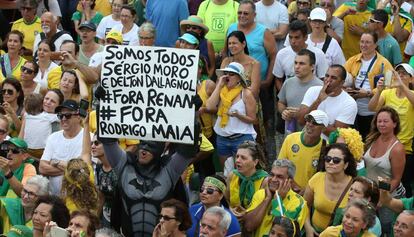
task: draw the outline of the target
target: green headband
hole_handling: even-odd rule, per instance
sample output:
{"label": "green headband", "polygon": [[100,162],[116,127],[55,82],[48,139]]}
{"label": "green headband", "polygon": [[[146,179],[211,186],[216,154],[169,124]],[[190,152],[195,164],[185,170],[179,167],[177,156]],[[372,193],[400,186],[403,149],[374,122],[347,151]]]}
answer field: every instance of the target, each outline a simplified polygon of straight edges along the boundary
{"label": "green headband", "polygon": [[223,182],[216,178],[209,176],[205,178],[204,182],[205,184],[209,184],[216,187],[224,194],[226,190],[226,186]]}

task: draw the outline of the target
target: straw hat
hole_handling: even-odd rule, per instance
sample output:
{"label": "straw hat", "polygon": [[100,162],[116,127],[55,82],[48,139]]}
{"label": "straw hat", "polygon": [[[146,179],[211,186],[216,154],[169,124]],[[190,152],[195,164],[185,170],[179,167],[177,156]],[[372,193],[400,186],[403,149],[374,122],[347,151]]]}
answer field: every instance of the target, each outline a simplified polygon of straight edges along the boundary
{"label": "straw hat", "polygon": [[183,32],[187,31],[186,30],[186,26],[189,25],[194,25],[199,27],[203,29],[206,35],[209,30],[209,29],[203,22],[202,18],[199,17],[195,15],[192,15],[187,18],[189,19],[183,20],[180,23],[180,27]]}

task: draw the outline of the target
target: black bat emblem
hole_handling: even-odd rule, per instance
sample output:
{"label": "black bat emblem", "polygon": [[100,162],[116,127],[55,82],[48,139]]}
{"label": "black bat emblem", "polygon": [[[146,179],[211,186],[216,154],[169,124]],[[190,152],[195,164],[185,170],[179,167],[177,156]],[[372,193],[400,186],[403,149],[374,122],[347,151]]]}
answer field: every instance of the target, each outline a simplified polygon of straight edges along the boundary
{"label": "black bat emblem", "polygon": [[152,191],[157,187],[162,185],[158,182],[159,181],[153,179],[149,180],[142,180],[144,179],[137,177],[139,178],[133,179],[128,183],[133,186],[137,189],[143,191],[141,192],[146,193],[150,191]]}

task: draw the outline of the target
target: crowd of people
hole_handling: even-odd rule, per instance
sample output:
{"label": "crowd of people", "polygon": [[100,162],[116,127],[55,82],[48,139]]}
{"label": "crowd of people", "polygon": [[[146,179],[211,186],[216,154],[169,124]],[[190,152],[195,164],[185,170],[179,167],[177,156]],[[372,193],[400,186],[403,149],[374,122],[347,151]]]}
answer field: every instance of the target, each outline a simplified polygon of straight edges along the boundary
{"label": "crowd of people", "polygon": [[[397,0],[144,0],[10,0],[0,2],[1,36],[3,42],[0,51],[0,232],[7,236],[136,237],[200,236],[207,237],[241,236],[268,237],[329,237],[414,236],[413,158],[414,140],[414,39],[412,35],[414,15],[414,2]],[[107,45],[129,46],[168,47],[199,51],[195,105],[194,143],[188,144],[127,139],[104,138],[97,135],[100,100],[106,95],[100,84],[104,50]],[[87,113],[81,105],[89,101]]]}

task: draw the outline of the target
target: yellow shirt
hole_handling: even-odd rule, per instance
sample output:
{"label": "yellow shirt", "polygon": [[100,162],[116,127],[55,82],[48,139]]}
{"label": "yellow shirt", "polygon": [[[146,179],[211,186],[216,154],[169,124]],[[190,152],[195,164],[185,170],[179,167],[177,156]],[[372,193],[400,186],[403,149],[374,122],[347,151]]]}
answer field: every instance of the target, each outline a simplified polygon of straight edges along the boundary
{"label": "yellow shirt", "polygon": [[[207,113],[203,113],[200,117],[202,128],[202,133],[208,138],[212,136],[213,135],[213,131],[214,119],[212,114]],[[208,97],[206,90],[206,88],[207,80],[203,80],[205,81],[202,81],[200,89],[199,88],[198,93],[200,97],[203,102],[202,107],[206,107],[206,104]]]}
{"label": "yellow shirt", "polygon": [[[12,69],[12,76],[16,78],[16,79],[20,81],[21,79],[21,66],[23,66],[26,61],[27,60],[22,57],[19,57],[19,61],[16,66]],[[7,76],[3,75],[2,70],[0,70],[0,83],[3,82],[6,77]],[[0,67],[1,69],[1,65]]]}
{"label": "yellow shirt", "polygon": [[[89,113],[89,120],[90,132],[95,133],[97,129],[97,124],[96,111],[94,110]],[[126,149],[127,147],[128,146],[135,145],[139,144],[139,140],[121,138],[117,140],[119,140],[119,144],[122,149]],[[211,143],[210,144],[212,147]]]}
{"label": "yellow shirt", "polygon": [[[341,236],[340,232],[341,232],[343,228],[342,225],[337,225],[339,226],[331,226],[329,227],[320,234],[319,237],[337,237]],[[363,235],[358,235],[358,237],[376,237],[376,235],[370,232],[366,231],[365,231],[361,234]]]}
{"label": "yellow shirt", "polygon": [[[317,172],[309,181],[309,188],[313,191],[314,195],[313,210],[313,214],[311,220],[313,227],[319,232],[327,228],[332,214],[333,210],[336,206],[337,200],[330,200],[326,197],[325,192],[325,182],[326,172]],[[338,208],[344,208],[346,205],[348,200],[349,190],[348,190],[341,203]]]}
{"label": "yellow shirt", "polygon": [[285,139],[283,143],[279,154],[277,159],[286,159],[290,160],[295,164],[296,168],[296,172],[294,180],[301,188],[305,188],[308,184],[309,179],[316,173],[322,144],[322,139],[320,139],[318,143],[310,146],[304,145],[304,132],[296,132],[288,135]]}
{"label": "yellow shirt", "polygon": [[[384,100],[384,105],[389,106],[395,109],[399,115],[400,121],[400,125],[401,129],[397,136],[400,141],[405,147],[406,153],[411,154],[413,153],[412,146],[413,139],[414,133],[414,107],[406,97],[402,98],[397,97],[396,92],[397,89],[387,89],[382,91],[381,96]],[[414,90],[410,91],[414,92]]]}
{"label": "yellow shirt", "polygon": [[[405,17],[400,14],[399,16],[400,26],[411,34],[413,25],[411,20]],[[385,31],[391,34],[392,34],[394,30],[394,26],[392,23],[391,19],[389,19],[388,23],[385,28]],[[409,37],[404,41],[399,43],[400,48],[401,52],[401,55],[404,55],[404,50],[406,46],[407,40],[408,42]]]}
{"label": "yellow shirt", "polygon": [[[354,34],[349,30],[350,26],[355,25],[361,27],[367,32],[368,28],[369,19],[371,15],[371,10],[367,10],[362,12],[358,12],[353,15],[348,15],[344,17],[344,36],[342,42],[342,49],[344,53],[345,58],[347,59],[359,53],[360,51],[359,43],[360,39],[360,35]],[[334,12],[333,16],[337,16],[337,17],[346,11],[351,8],[355,9],[356,3],[344,3]]]}
{"label": "yellow shirt", "polygon": [[[297,221],[298,221],[301,230],[309,213],[308,207],[303,197],[291,190],[290,189],[286,196],[282,201],[283,208],[284,212],[284,216],[288,217]],[[274,217],[271,213],[273,207],[270,204],[267,208],[261,224],[254,234],[255,237],[261,237],[265,235],[269,234],[272,224]],[[265,194],[265,189],[259,189],[254,195],[251,202],[250,207],[245,211],[248,212],[252,211],[256,208],[264,201],[266,193]],[[280,212],[280,206],[276,209]]]}
{"label": "yellow shirt", "polygon": [[[240,206],[243,206],[239,196],[240,180],[238,176],[233,173],[232,176],[230,183],[230,207],[232,208]],[[264,182],[265,177],[259,179],[254,182],[254,187],[255,191],[259,190],[261,187],[263,180]],[[244,207],[247,208],[249,207]]]}
{"label": "yellow shirt", "polygon": [[[112,6],[110,2],[111,1],[105,0],[96,0],[94,10],[100,13],[104,16],[106,16],[112,14]],[[77,11],[80,11],[81,13],[82,9],[80,3],[79,3],[77,7]]]}
{"label": "yellow shirt", "polygon": [[[384,75],[386,71],[393,71],[393,67],[389,61],[387,59],[377,52],[377,54],[376,52],[377,58],[371,69],[368,74],[368,78],[369,84],[372,91],[375,87],[374,86],[374,77],[379,74],[381,74],[382,63],[384,66],[383,73]],[[359,73],[360,69],[362,65],[362,55],[361,53],[354,56],[353,56],[347,60],[344,66],[347,72],[351,74],[353,78],[354,83]]]}
{"label": "yellow shirt", "polygon": [[23,33],[24,37],[23,46],[27,49],[33,50],[34,42],[35,38],[38,33],[42,32],[40,18],[36,16],[35,20],[30,24],[27,24],[22,18],[14,22],[12,26],[11,30],[17,30]]}

